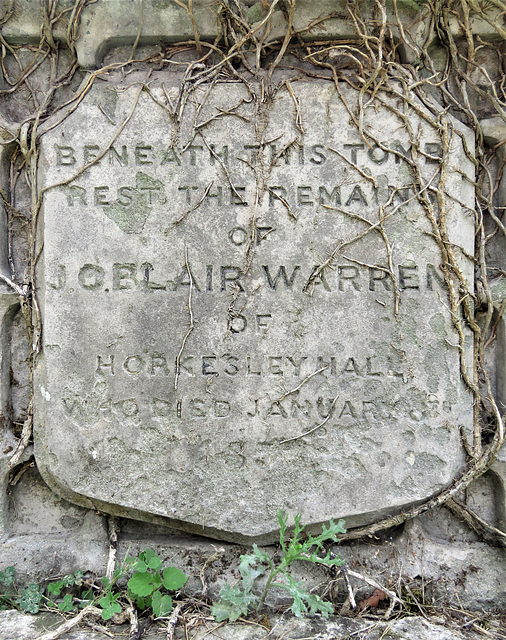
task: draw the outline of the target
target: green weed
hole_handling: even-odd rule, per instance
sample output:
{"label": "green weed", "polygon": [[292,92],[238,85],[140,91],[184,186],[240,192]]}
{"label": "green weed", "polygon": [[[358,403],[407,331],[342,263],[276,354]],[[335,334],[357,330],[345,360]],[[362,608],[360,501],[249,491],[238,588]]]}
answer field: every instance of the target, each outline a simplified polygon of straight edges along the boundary
{"label": "green weed", "polygon": [[[117,567],[111,579],[103,577],[99,580],[100,585],[93,584],[90,580],[86,580],[82,571],[77,571],[42,587],[35,583],[31,583],[20,591],[16,588],[15,567],[8,567],[0,572],[0,609],[8,609],[17,608],[27,613],[36,614],[42,608],[53,610],[57,609],[62,613],[73,613],[90,604],[97,606],[102,610],[102,619],[108,620],[122,611],[123,607],[131,600],[140,611],[147,611],[157,617],[167,616],[172,609],[173,603],[169,593],[181,589],[187,579],[182,571],[173,567],[163,567],[163,563],[155,552],[148,548],[136,558],[127,557],[123,563]],[[129,576],[126,588],[118,583]]]}
{"label": "green weed", "polygon": [[[278,513],[278,521],[280,528],[280,545],[283,557],[277,563],[264,551],[253,545],[253,553],[241,556],[239,567],[241,578],[240,584],[235,586],[225,585],[220,592],[220,601],[210,609],[217,622],[226,620],[233,621],[264,605],[268,592],[273,586],[285,589],[293,599],[291,611],[298,617],[320,613],[326,618],[333,610],[332,604],[321,599],[318,595],[309,593],[301,582],[297,582],[291,574],[290,567],[296,561],[305,561],[330,567],[339,566],[344,562],[338,557],[332,557],[329,550],[323,557],[319,555],[324,549],[324,543],[329,542],[338,543],[338,535],[345,532],[343,519],[336,522],[330,520],[328,527],[323,525],[321,534],[315,537],[309,534],[304,534],[305,527],[300,524],[301,514],[295,516],[294,530],[292,538],[287,538],[287,523],[288,517],[281,509]],[[258,578],[265,575],[267,577],[261,596],[254,592],[253,588]]]}
{"label": "green weed", "polygon": [[183,587],[187,579],[184,573],[179,569],[172,567],[163,568],[160,558],[151,549],[146,549],[133,563],[133,576],[128,580],[127,587],[129,596],[140,610],[151,609],[155,617],[164,617],[172,610],[172,599],[170,595],[163,592],[175,591]]}

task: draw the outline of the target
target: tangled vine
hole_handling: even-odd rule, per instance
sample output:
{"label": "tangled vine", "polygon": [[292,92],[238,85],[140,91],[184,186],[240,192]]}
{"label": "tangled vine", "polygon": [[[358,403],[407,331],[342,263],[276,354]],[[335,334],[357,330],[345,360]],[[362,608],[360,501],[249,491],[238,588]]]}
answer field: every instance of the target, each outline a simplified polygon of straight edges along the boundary
{"label": "tangled vine", "polygon": [[[424,211],[441,256],[440,270],[448,292],[445,304],[458,337],[461,376],[474,402],[472,443],[461,434],[467,454],[467,466],[450,485],[420,505],[367,526],[351,530],[342,537],[349,540],[369,536],[443,504],[461,516],[487,540],[506,547],[506,534],[479,519],[456,495],[492,466],[504,441],[504,410],[493,388],[486,361],[487,351],[495,341],[506,303],[499,294],[505,274],[494,255],[505,243],[506,78],[502,63],[506,32],[503,25],[506,12],[502,0],[362,0],[345,0],[338,11],[316,17],[302,27],[296,19],[297,0],[272,0],[254,4],[237,0],[216,0],[211,6],[216,16],[218,36],[211,42],[200,36],[194,0],[174,0],[192,26],[194,38],[168,44],[148,45],[143,42],[143,1],[139,0],[139,29],[127,55],[115,53],[96,71],[81,70],[76,50],[84,10],[100,0],[76,0],[70,7],[55,0],[41,2],[40,42],[17,44],[4,35],[10,23],[20,18],[17,0],[5,0],[0,6],[0,64],[4,82],[0,92],[7,116],[0,124],[0,140],[9,164],[8,186],[0,192],[8,219],[8,273],[0,273],[0,279],[16,294],[30,333],[32,371],[41,348],[41,322],[37,298],[36,265],[43,249],[38,236],[39,214],[46,190],[39,187],[38,168],[41,127],[51,118],[59,122],[76,110],[95,82],[114,73],[143,72],[136,99],[145,91],[166,111],[176,129],[198,86],[210,88],[218,81],[242,82],[253,100],[259,124],[262,112],[282,87],[292,95],[297,130],[304,133],[304,122],[292,84],[301,77],[333,82],[337,90],[343,82],[358,93],[358,110],[348,106],[350,119],[366,145],[391,152],[364,127],[365,108],[376,103],[394,112],[409,134],[413,156],[408,160],[416,200]],[[470,291],[460,265],[459,249],[452,244],[446,216],[449,196],[445,187],[452,138],[461,134],[451,126],[450,114],[475,132],[475,151],[460,142],[476,170],[474,220],[476,233],[474,254],[475,286]],[[409,106],[437,132],[444,150],[436,173],[429,185],[422,175],[417,157],[423,156],[417,135],[404,112]],[[181,81],[178,95],[161,102],[149,90],[152,72],[176,68]],[[32,436],[33,390],[22,424],[11,423],[19,441],[10,465],[16,469]],[[390,259],[386,270],[396,290],[394,315],[398,309],[398,289],[391,260],[391,249],[380,218],[374,231],[381,236]],[[256,207],[267,189],[265,167],[251,167],[256,175]],[[345,246],[341,241],[312,273],[313,279],[330,267]],[[254,256],[254,219],[243,268],[247,271]],[[471,367],[466,348],[466,331],[473,336],[473,355]],[[343,37],[327,37],[337,22],[345,26]],[[195,123],[193,136],[200,136],[212,152],[203,134],[205,123]],[[215,117],[241,117],[238,106]],[[66,182],[72,181],[103,156],[97,156]],[[181,223],[200,203],[180,215],[175,224]],[[281,195],[273,193],[293,217],[289,204]],[[236,299],[232,296],[228,314],[233,318]],[[130,116],[120,126],[110,146],[125,127]],[[234,188],[224,163],[216,156],[230,183]],[[189,309],[191,322],[191,275],[188,267],[190,283]],[[282,34],[272,25],[283,23]],[[365,179],[374,179],[355,166]],[[284,73],[282,80],[275,72],[282,68]],[[400,107],[385,99],[394,98]],[[311,290],[311,277],[305,287]]]}

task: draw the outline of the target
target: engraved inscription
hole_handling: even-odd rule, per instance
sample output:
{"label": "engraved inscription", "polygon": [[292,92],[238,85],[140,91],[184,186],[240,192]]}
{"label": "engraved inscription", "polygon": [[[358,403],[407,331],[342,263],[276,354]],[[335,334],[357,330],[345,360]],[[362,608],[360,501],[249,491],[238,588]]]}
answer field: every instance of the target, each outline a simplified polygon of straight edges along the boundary
{"label": "engraved inscription", "polygon": [[[105,511],[162,517],[201,534],[231,539],[269,537],[276,527],[275,514],[281,506],[301,513],[309,524],[345,516],[349,523],[371,521],[381,512],[400,509],[437,492],[463,465],[459,425],[472,425],[472,400],[460,380],[458,341],[446,304],[445,265],[426,210],[438,212],[441,141],[423,105],[403,107],[413,135],[389,106],[392,96],[382,94],[375,107],[365,106],[362,135],[354,129],[350,114],[357,112],[359,96],[351,87],[322,82],[292,82],[305,127],[295,127],[293,95],[281,84],[272,100],[253,99],[244,85],[219,81],[211,87],[197,86],[178,123],[162,108],[171,79],[155,77],[148,93],[121,81],[107,89],[117,91],[116,126],[97,107],[93,87],[67,119],[48,123],[40,155],[43,244],[37,264],[44,343],[35,383],[42,389],[35,408],[35,447],[39,467],[49,483],[75,502],[97,501]],[[462,139],[472,144],[465,129],[451,139],[445,180],[448,233],[463,273],[471,278],[473,243],[473,169],[464,152]]]}

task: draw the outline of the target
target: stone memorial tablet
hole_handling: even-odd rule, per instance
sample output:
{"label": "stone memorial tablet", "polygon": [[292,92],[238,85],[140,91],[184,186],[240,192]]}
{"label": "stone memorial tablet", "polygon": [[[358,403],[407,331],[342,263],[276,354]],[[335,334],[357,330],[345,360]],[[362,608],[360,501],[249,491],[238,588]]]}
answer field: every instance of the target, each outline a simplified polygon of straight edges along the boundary
{"label": "stone memorial tablet", "polygon": [[[472,425],[472,397],[461,382],[457,333],[452,324],[440,265],[441,255],[423,200],[436,203],[442,143],[426,109],[381,95],[358,117],[358,93],[347,86],[307,80],[285,84],[274,97],[254,98],[243,83],[222,83],[196,88],[187,99],[166,80],[150,86],[101,84],[51,122],[42,138],[39,164],[42,205],[39,221],[38,295],[43,325],[43,346],[36,373],[35,444],[37,464],[49,485],[73,502],[148,520],[159,517],[180,528],[232,540],[269,540],[276,530],[276,514],[281,507],[313,524],[343,516],[351,526],[421,501],[445,486],[465,463],[458,428]],[[473,218],[472,166],[463,151],[464,128],[455,131],[449,121],[449,155],[445,167],[445,215],[462,271],[472,282]]]}

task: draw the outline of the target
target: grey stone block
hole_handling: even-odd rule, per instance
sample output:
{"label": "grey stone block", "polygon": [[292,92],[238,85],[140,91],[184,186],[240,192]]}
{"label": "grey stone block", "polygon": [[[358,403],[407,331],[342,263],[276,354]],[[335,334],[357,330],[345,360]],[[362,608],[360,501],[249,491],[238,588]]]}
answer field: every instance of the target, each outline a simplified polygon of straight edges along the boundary
{"label": "grey stone block", "polygon": [[[12,610],[7,611],[0,611],[0,637],[4,640],[34,640],[48,631],[52,630],[64,621],[61,617],[53,614],[42,614],[34,616]],[[104,640],[108,637],[104,634],[95,632],[85,628],[79,628],[62,636],[62,640]]]}
{"label": "grey stone block", "polygon": [[[108,553],[108,541],[105,518],[94,511],[84,509],[61,499],[45,485],[35,467],[28,468],[14,486],[7,486],[9,475],[8,463],[12,455],[12,450],[9,455],[3,456],[1,461],[3,474],[4,490],[1,495],[5,496],[3,508],[3,533],[0,551],[0,567],[15,565],[17,578],[21,585],[29,581],[41,581],[50,576],[64,575],[79,570],[105,576]],[[26,452],[25,459],[33,451],[30,446]]]}
{"label": "grey stone block", "polygon": [[[456,336],[442,300],[439,250],[430,237],[431,227],[414,195],[407,157],[414,153],[391,99],[367,109],[363,125],[370,147],[348,123],[359,95],[343,85],[341,98],[332,83],[297,82],[266,103],[250,96],[242,83],[219,83],[212,89],[196,89],[178,128],[169,113],[178,99],[178,87],[166,84],[171,78],[160,76],[148,93],[133,85],[121,92],[112,84],[90,91],[76,111],[42,137],[40,173],[45,192],[39,239],[45,245],[37,276],[45,344],[36,375],[35,452],[45,481],[67,499],[130,517],[163,518],[169,525],[228,540],[274,540],[280,507],[314,525],[343,515],[351,526],[406,507],[444,487],[464,465],[458,424],[471,425],[471,400],[460,379]],[[472,266],[464,255],[473,251],[473,222],[462,205],[472,206],[473,190],[460,172],[473,173],[457,135],[453,139],[448,170],[447,218],[450,240],[463,249],[458,259],[472,289]],[[437,166],[438,137],[427,121],[412,111],[406,116],[421,135],[419,154],[425,189],[430,190]],[[302,122],[296,123],[296,103]]]}
{"label": "grey stone block", "polygon": [[[137,39],[139,45],[153,45],[194,39],[194,27],[186,10],[170,0],[144,0],[143,4],[130,0],[103,0],[84,8],[81,20],[82,27],[80,37],[75,45],[80,65],[84,68],[92,69],[100,67],[107,52],[112,48],[123,45],[132,46]],[[304,40],[320,40],[323,34],[326,39],[358,39],[357,29],[349,17],[345,3],[332,0],[297,0],[297,9],[294,16],[293,30]],[[275,2],[268,24],[264,20],[267,15],[266,4],[259,1],[254,3],[242,3],[243,20],[248,23],[255,36],[261,39],[265,44],[282,40],[288,24],[279,2]],[[219,19],[220,5],[205,0],[193,0],[194,15],[201,42],[212,42],[223,34],[224,28]],[[398,4],[401,18],[411,21],[423,10],[413,2],[403,2]],[[414,29],[418,41],[423,42],[426,28],[423,19]],[[364,16],[371,15],[374,9],[374,2],[367,0],[360,6]],[[393,26],[393,32],[397,34],[397,28]],[[388,15],[393,22],[393,13]],[[203,50],[207,51],[204,43]]]}
{"label": "grey stone block", "polygon": [[[334,640],[338,638],[356,637],[369,640],[456,640],[473,639],[482,636],[466,630],[466,635],[430,620],[415,616],[386,622],[347,618],[332,617],[328,620],[318,618],[301,620],[277,615],[271,618],[272,630],[257,624],[234,623],[236,624],[217,625],[210,622],[202,622],[199,628],[192,628],[193,640],[265,640],[269,638],[281,638],[289,640],[304,638],[312,638],[320,640]],[[35,640],[47,624],[49,629],[57,624],[57,616],[33,617],[13,611],[0,612],[0,633],[3,640]],[[105,640],[110,636],[87,629],[79,628],[61,636],[62,640]],[[167,631],[162,629],[162,625],[155,625],[142,637],[146,640],[161,640],[167,637]],[[115,638],[123,638],[128,630],[123,626],[111,628]],[[176,630],[176,639],[180,635]]]}

